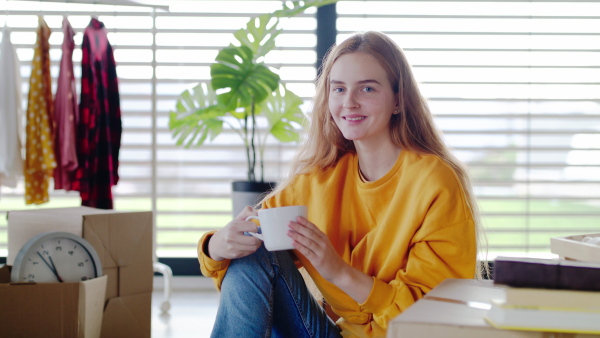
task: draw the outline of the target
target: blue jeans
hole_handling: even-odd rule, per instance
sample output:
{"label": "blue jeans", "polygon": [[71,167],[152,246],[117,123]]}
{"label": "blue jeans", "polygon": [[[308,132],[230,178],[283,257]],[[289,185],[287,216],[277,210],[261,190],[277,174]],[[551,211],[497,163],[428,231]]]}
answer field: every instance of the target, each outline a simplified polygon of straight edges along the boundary
{"label": "blue jeans", "polygon": [[262,245],[255,253],[245,257],[232,260],[222,283],[219,308],[211,337],[217,338],[228,337],[335,337],[341,337],[339,329],[309,292],[300,273],[297,269],[289,252],[285,251],[268,252]]}

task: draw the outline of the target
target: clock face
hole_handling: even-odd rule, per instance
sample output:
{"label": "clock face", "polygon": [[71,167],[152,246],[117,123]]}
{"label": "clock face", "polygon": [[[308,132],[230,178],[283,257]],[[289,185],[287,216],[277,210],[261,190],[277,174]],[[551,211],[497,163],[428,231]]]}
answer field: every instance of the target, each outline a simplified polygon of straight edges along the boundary
{"label": "clock face", "polygon": [[50,232],[33,237],[20,250],[16,257],[11,276],[11,282],[35,282],[39,283],[50,282],[79,282],[98,277],[102,275],[100,262],[96,253],[92,246],[82,238],[73,234],[64,232]]}

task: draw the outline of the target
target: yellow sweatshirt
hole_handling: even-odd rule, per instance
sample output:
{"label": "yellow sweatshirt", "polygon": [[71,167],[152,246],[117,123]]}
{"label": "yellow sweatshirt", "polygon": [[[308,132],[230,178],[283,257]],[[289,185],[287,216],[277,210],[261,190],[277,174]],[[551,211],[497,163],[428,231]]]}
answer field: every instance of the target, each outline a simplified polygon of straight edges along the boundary
{"label": "yellow sweatshirt", "polygon": [[[297,176],[285,190],[264,203],[266,208],[290,205],[308,205],[308,219],[327,235],[343,260],[355,268],[373,277],[374,283],[366,302],[359,304],[337,287],[321,277],[306,258],[296,251],[296,255],[334,311],[341,317],[337,323],[341,328],[343,337],[384,337],[390,320],[394,318],[446,278],[473,278],[476,266],[476,245],[474,221],[462,187],[456,174],[445,162],[433,155],[423,155],[403,150],[392,169],[380,180],[364,183],[359,177],[357,154],[346,154],[335,166],[324,171]],[[219,287],[229,261],[215,262],[201,250],[211,234],[207,234],[200,240],[198,254],[204,276],[216,278],[215,283]]]}

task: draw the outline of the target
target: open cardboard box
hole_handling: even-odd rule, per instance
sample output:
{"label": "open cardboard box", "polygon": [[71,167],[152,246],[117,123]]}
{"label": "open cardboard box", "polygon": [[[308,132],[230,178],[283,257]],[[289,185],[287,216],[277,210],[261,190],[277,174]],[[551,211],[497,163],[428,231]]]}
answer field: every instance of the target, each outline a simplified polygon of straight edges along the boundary
{"label": "open cardboard box", "polygon": [[502,330],[494,328],[485,321],[484,317],[487,313],[492,299],[505,299],[506,295],[504,288],[500,286],[495,286],[491,280],[454,279],[447,279],[430,291],[424,298],[419,300],[398,316],[390,321],[388,325],[387,338],[410,337],[478,338],[482,337],[489,338],[544,338],[548,337],[565,338],[594,337],[592,335],[511,330]]}
{"label": "open cardboard box", "polygon": [[107,278],[102,337],[151,337],[151,301],[153,277],[152,245],[153,241],[152,212],[118,212],[111,210],[103,210],[86,207],[74,207],[72,208],[63,208],[8,211],[8,252],[7,263],[12,264],[19,249],[28,239],[39,233],[50,231],[67,231],[83,237],[95,248],[101,260],[103,272]]}
{"label": "open cardboard box", "polygon": [[600,237],[600,233],[577,235],[562,237],[551,237],[551,252],[558,255],[561,259],[575,260],[579,261],[600,263],[600,245],[582,242],[585,237]]}
{"label": "open cardboard box", "polygon": [[102,324],[107,277],[104,276],[77,283],[10,283],[10,266],[1,266],[0,271],[0,337],[80,337],[93,338],[100,337]]}

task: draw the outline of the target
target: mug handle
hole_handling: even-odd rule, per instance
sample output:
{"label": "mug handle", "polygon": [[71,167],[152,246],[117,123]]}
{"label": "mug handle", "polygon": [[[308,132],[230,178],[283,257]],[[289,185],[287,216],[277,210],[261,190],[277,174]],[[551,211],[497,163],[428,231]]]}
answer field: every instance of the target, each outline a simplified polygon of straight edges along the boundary
{"label": "mug handle", "polygon": [[[247,232],[248,234],[257,238],[261,240],[262,241],[264,241],[262,234],[253,232]],[[256,216],[249,216],[244,220],[248,221],[252,219],[258,220],[260,219]]]}

